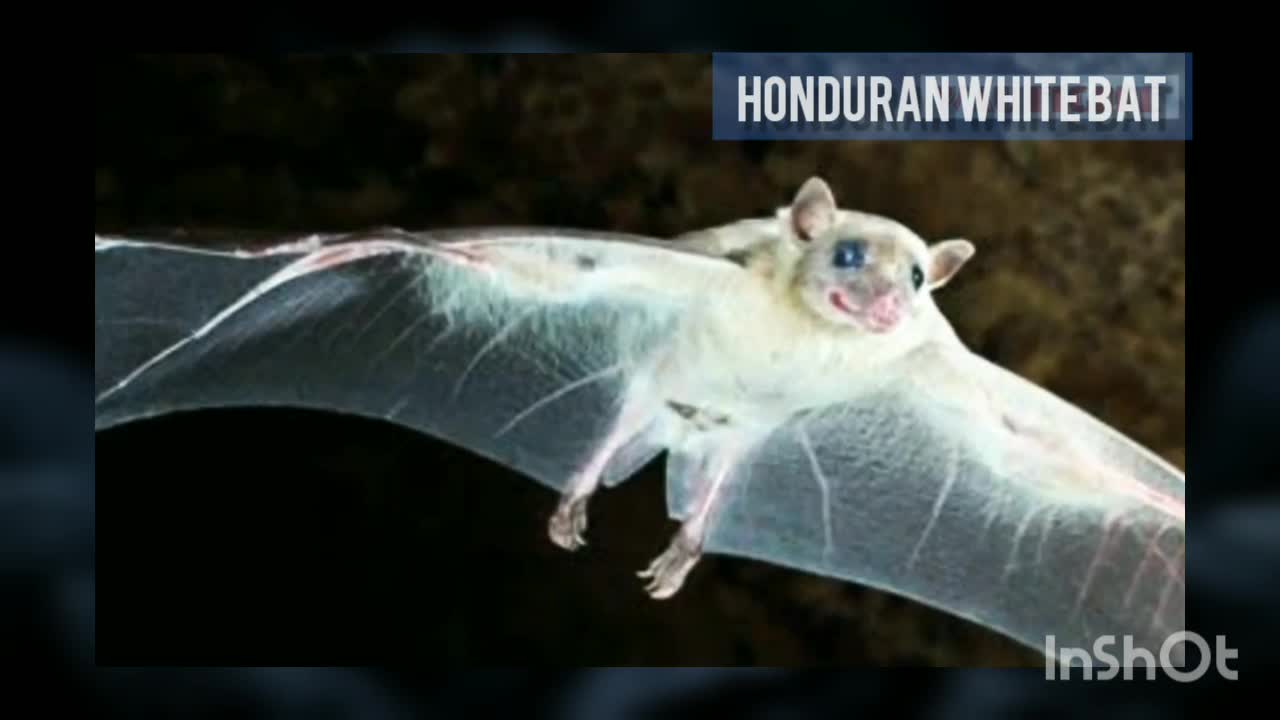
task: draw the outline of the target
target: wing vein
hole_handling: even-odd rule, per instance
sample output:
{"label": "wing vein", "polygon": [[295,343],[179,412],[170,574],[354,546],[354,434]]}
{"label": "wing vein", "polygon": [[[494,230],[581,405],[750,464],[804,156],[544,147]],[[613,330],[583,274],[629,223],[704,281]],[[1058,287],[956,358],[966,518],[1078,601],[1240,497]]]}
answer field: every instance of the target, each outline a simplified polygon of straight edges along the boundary
{"label": "wing vein", "polygon": [[1031,523],[1031,519],[1036,515],[1040,508],[1036,506],[1032,505],[1025,514],[1016,528],[1011,549],[1003,571],[1001,581],[1006,582],[1009,576],[1018,565],[1018,561],[1017,557],[1020,551],[1022,539]]}
{"label": "wing vein", "polygon": [[824,557],[830,554],[833,548],[830,500],[830,487],[829,482],[823,471],[814,451],[806,430],[800,425],[798,432],[800,442],[810,462],[814,477],[818,484],[822,495],[822,512],[824,532]]}
{"label": "wing vein", "polygon": [[363,247],[347,247],[339,246],[310,253],[279,270],[255,286],[233,303],[216,314],[193,333],[172,344],[133,370],[116,383],[96,397],[95,404],[100,403],[127,386],[145,372],[194,341],[200,339],[219,326],[228,318],[277,287],[299,277],[340,264],[372,256],[415,249],[396,243],[372,243]]}
{"label": "wing vein", "polygon": [[948,456],[947,472],[940,490],[933,504],[930,517],[923,531],[914,548],[907,565],[908,569],[912,568],[917,560],[920,552],[931,533],[943,507],[951,491],[958,473],[958,462],[959,450],[953,445],[949,445],[951,451]]}
{"label": "wing vein", "polygon": [[481,348],[467,365],[455,386],[454,393],[455,398],[459,395],[463,386],[472,372],[482,359],[486,355],[494,349],[513,332],[519,324],[534,312],[535,308],[523,312],[504,326]]}
{"label": "wing vein", "polygon": [[623,366],[619,363],[587,376],[566,384],[535,402],[515,416],[496,433],[495,437],[502,436],[526,417],[547,404],[578,388],[601,379],[607,376],[620,371]]}

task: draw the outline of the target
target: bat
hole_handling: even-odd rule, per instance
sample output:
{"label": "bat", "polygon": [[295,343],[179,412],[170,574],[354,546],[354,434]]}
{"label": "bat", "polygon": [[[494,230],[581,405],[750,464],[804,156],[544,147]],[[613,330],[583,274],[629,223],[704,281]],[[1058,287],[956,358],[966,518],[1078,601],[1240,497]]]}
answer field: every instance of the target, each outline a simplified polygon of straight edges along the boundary
{"label": "bat", "polygon": [[775,213],[665,239],[615,232],[513,227],[459,228],[415,233],[396,228],[273,239],[266,244],[187,237],[95,235],[95,430],[181,410],[230,406],[293,406],[385,419],[473,451],[536,481],[559,495],[546,520],[549,540],[571,552],[586,545],[590,503],[600,488],[615,487],[665,451],[667,512],[680,528],[636,580],[656,600],[674,596],[706,553],[747,558],[896,593],[992,629],[1058,660],[1054,648],[1117,652],[1127,642],[1149,654],[1124,664],[1181,663],[1182,645],[1165,642],[1184,625],[1185,531],[1184,473],[1094,416],[968,349],[933,298],[977,254],[975,245],[962,237],[929,242],[895,219],[840,207],[825,179],[812,176]]}

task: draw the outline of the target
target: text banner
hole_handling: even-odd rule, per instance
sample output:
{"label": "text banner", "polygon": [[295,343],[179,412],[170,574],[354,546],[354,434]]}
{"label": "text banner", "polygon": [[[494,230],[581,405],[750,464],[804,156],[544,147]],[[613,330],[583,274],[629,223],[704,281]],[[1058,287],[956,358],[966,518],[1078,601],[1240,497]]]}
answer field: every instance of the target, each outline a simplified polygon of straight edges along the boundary
{"label": "text banner", "polygon": [[782,53],[717,53],[713,55],[713,139],[721,140],[1189,140],[1191,136],[1191,57],[1183,53]]}

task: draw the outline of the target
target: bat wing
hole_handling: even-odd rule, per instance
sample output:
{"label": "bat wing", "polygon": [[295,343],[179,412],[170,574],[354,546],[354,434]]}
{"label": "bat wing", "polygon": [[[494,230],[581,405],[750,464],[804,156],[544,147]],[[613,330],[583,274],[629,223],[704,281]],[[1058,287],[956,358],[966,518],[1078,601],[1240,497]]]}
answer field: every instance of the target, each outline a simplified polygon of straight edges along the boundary
{"label": "bat wing", "polygon": [[[415,235],[398,231],[318,236],[249,251],[117,238],[95,238],[95,426],[98,430],[158,414],[209,407],[283,405],[384,418],[475,451],[559,491],[600,444],[637,369],[651,352],[668,344],[697,294],[744,271],[732,262],[633,236],[548,230],[480,229]],[[776,430],[735,471],[706,541],[706,551],[749,557],[886,589],[966,617],[1039,648],[1053,634],[1059,647],[1088,647],[1102,634],[1132,635],[1136,644],[1159,650],[1159,638],[1183,627],[1184,537],[1182,474],[1076,408],[952,343],[926,345],[847,401],[799,415]],[[623,448],[605,471],[606,485],[620,482],[663,449],[642,433],[640,444]],[[668,461],[671,516],[682,518],[692,491],[691,459],[676,453]]]}
{"label": "bat wing", "polygon": [[[887,377],[868,382],[851,400],[795,416],[756,447],[731,475],[703,548],[708,552],[747,557],[880,588],[972,620],[1056,657],[1067,646],[1093,653],[1097,639],[1114,634],[1114,644],[1102,648],[1120,658],[1126,636],[1160,662],[1164,638],[1183,629],[1185,569],[1184,474],[1075,406],[972,353],[958,342],[939,341],[919,348]],[[689,459],[671,456],[670,515],[683,519],[693,490],[681,465]],[[1180,645],[1170,648],[1169,662],[1182,663]]]}
{"label": "bat wing", "polygon": [[[385,419],[449,441],[513,468],[558,490],[600,441],[637,362],[671,335],[689,301],[686,291],[742,269],[730,262],[664,246],[661,241],[635,236],[510,228],[415,234],[392,230],[353,235],[315,236],[254,250],[207,248],[188,237],[181,243],[95,237],[95,426],[99,431],[132,420],[176,411],[229,406],[295,406]],[[644,444],[624,449],[606,471],[605,482],[616,485],[661,450]]]}

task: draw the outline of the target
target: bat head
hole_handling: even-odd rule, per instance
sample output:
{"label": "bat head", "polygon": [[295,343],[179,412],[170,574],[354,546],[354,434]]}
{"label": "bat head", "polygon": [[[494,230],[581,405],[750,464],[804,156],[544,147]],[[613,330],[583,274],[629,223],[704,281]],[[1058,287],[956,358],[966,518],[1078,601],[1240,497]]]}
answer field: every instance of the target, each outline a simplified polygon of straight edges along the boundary
{"label": "bat head", "polygon": [[883,216],[839,209],[827,182],[813,176],[799,189],[787,214],[792,236],[803,247],[793,282],[804,304],[821,318],[835,324],[873,333],[888,333],[908,321],[930,304],[930,293],[946,284],[975,253],[973,243],[959,238],[929,244],[904,225]]}

